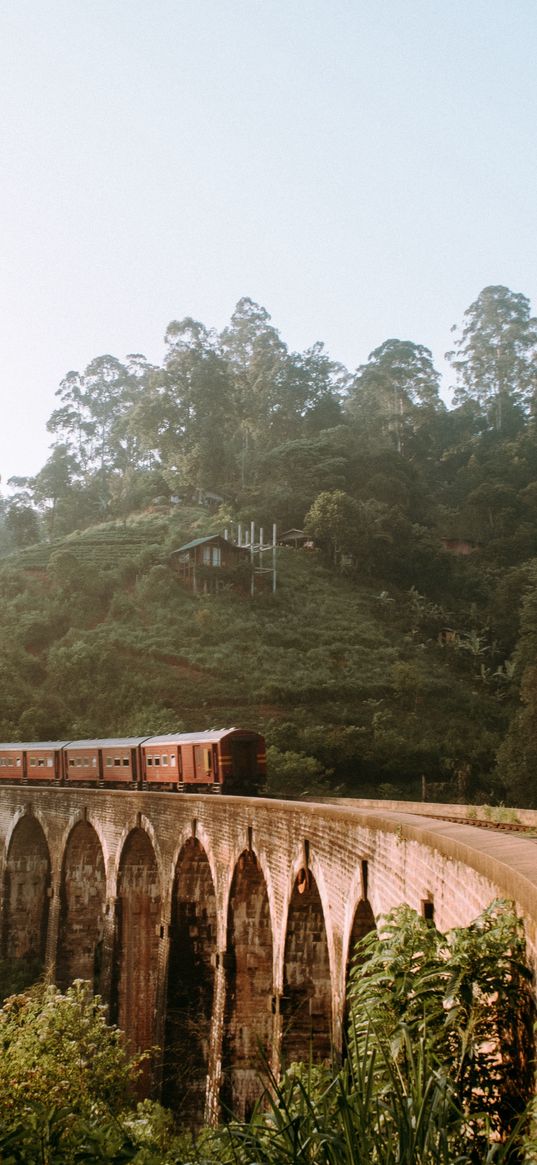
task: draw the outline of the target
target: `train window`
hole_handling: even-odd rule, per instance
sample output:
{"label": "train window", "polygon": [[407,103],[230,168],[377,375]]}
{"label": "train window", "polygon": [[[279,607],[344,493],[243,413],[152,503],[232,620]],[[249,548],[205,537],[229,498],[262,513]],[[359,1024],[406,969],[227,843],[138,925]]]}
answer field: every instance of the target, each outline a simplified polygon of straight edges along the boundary
{"label": "train window", "polygon": [[19,757],[17,757],[16,761],[16,765],[19,766],[21,765],[21,758]]}
{"label": "train window", "polygon": [[170,754],[170,765],[175,766],[176,760],[176,758],[174,754]]}
{"label": "train window", "polygon": [[155,766],[160,766],[160,756],[156,755],[153,758],[153,762]]}
{"label": "train window", "polygon": [[153,762],[153,759],[151,755],[147,755],[147,766],[152,766]]}
{"label": "train window", "polygon": [[164,753],[161,758],[162,765],[164,766],[168,766],[168,756]]}
{"label": "train window", "polygon": [[30,765],[31,767],[35,767],[37,763],[37,761],[35,757],[30,757]]}
{"label": "train window", "polygon": [[124,767],[129,767],[130,761],[128,756],[124,756],[123,759],[122,763]]}
{"label": "train window", "polygon": [[114,767],[120,767],[121,765],[121,758],[119,757],[115,757],[114,760]]}
{"label": "train window", "polygon": [[69,760],[69,766],[74,768],[75,762],[74,758],[70,757]]}
{"label": "train window", "polygon": [[112,757],[107,756],[106,759],[106,767],[112,767],[113,763]]}
{"label": "train window", "polygon": [[45,759],[43,758],[38,758],[37,762],[37,766],[40,767],[45,767]]}
{"label": "train window", "polygon": [[83,767],[89,767],[89,758],[86,756],[84,756],[82,761],[83,765]]}
{"label": "train window", "polygon": [[75,759],[75,766],[78,767],[82,767],[82,758],[79,756],[78,755]]}
{"label": "train window", "polygon": [[46,765],[50,768],[53,767],[53,759],[49,757],[46,761]]}
{"label": "train window", "polygon": [[96,757],[92,757],[92,767],[96,767],[97,763]]}

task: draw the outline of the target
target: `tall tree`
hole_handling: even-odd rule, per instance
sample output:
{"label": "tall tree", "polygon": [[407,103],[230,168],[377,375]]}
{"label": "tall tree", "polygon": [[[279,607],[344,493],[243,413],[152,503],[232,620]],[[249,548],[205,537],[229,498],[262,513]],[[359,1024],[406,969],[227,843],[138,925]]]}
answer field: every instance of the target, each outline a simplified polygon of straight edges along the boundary
{"label": "tall tree", "polygon": [[213,489],[223,488],[228,480],[233,417],[230,383],[227,366],[219,347],[216,335],[197,320],[187,317],[169,324],[165,337],[167,349],[163,369],[153,373],[147,390],[131,412],[129,427],[153,462],[160,468],[170,487],[175,490],[190,486]]}
{"label": "tall tree", "polygon": [[440,376],[434,367],[430,350],[422,345],[390,338],[371,353],[366,364],[358,367],[349,398],[349,412],[363,425],[376,431],[381,435],[390,434],[398,452],[404,453],[408,438],[430,413],[443,407],[439,395]]}
{"label": "tall tree", "polygon": [[461,404],[467,401],[475,401],[494,428],[500,432],[504,429],[509,414],[518,408],[526,408],[535,413],[537,402],[537,318],[531,317],[529,300],[522,294],[512,292],[502,284],[485,287],[464,314],[464,321],[460,330],[455,326],[452,330],[456,337],[454,349],[446,354],[457,374],[457,386],[454,396],[454,404]]}
{"label": "tall tree", "polygon": [[[269,312],[245,296],[238,303],[232,315],[230,325],[223,332],[221,338],[223,353],[228,365],[231,380],[233,409],[235,424],[234,447],[242,485],[250,484],[254,477],[258,453],[268,446],[271,427],[281,405],[288,365],[288,352],[276,329],[271,325]],[[280,432],[274,445],[282,439]]]}

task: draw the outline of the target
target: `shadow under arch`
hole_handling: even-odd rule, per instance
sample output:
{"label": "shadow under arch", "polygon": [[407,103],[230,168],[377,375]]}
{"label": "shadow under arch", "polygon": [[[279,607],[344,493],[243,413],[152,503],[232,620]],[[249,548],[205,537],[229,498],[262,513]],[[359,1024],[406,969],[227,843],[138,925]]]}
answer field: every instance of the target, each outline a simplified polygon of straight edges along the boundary
{"label": "shadow under arch", "polygon": [[99,838],[93,826],[86,821],[79,821],[74,826],[67,839],[63,857],[60,890],[60,910],[56,970],[56,981],[63,990],[77,978],[89,981],[95,993],[100,991],[100,973],[102,961],[103,926],[103,913],[106,896],[106,878],[104,858]]}
{"label": "shadow under arch", "polygon": [[191,836],[183,845],[177,861],[173,886],[163,1073],[163,1104],[182,1115],[190,1127],[197,1127],[203,1123],[214,993],[217,918],[215,890],[208,857],[200,841]]}
{"label": "shadow under arch", "polygon": [[[157,859],[151,840],[143,828],[135,827],[126,838],[119,864],[116,909],[116,932],[111,1003],[111,1018],[125,1034],[128,1046],[132,1052],[144,1051],[155,1045],[155,1019],[157,996],[161,906],[161,891]],[[151,1069],[146,1061],[140,1081],[140,1092],[147,1092],[151,1079]]]}
{"label": "shadow under arch", "polygon": [[4,959],[30,960],[43,964],[45,959],[49,910],[51,875],[51,866],[49,850],[43,828],[33,815],[22,815],[14,828],[9,844],[4,874],[4,911],[1,948]]}
{"label": "shadow under arch", "polygon": [[261,1078],[263,1060],[270,1061],[273,1037],[273,941],[271,915],[266,881],[255,853],[246,849],[239,857],[232,880],[228,908],[226,954],[226,990],[223,1039],[221,1103],[225,1115],[231,1114],[241,1120],[248,1119],[264,1088]]}
{"label": "shadow under arch", "polygon": [[310,869],[301,868],[296,878],[289,906],[284,954],[284,969],[283,992],[281,1003],[282,1023],[281,1059],[283,1068],[296,1061],[321,1061],[330,1059],[332,1054],[331,1007],[332,991],[328,944],[322,904],[316,881]]}
{"label": "shadow under arch", "polygon": [[357,951],[357,944],[370,933],[377,931],[376,920],[370,903],[367,898],[362,897],[356,906],[349,941],[346,964],[345,987],[345,1001],[343,1017],[343,1054],[347,1054],[349,1034],[349,1018],[350,1014],[349,1003],[349,979],[351,967],[359,967],[362,959]]}
{"label": "shadow under arch", "polygon": [[362,897],[358,903],[355,911],[349,941],[349,945],[346,970],[346,981],[348,981],[349,970],[355,958],[355,953],[357,944],[370,933],[376,930],[376,920],[370,903],[368,899]]}

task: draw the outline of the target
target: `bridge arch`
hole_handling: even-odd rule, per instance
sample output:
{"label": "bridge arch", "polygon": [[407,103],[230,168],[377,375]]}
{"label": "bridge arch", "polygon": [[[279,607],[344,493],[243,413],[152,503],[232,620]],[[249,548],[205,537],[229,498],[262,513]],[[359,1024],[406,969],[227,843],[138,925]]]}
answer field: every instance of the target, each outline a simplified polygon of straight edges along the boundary
{"label": "bridge arch", "polygon": [[114,844],[110,851],[107,872],[107,888],[111,898],[116,898],[121,866],[126,845],[132,833],[136,830],[141,830],[146,834],[152,848],[157,864],[161,886],[165,886],[165,872],[157,832],[154,824],[149,815],[140,812],[134,814],[130,811]]}
{"label": "bridge arch", "polygon": [[178,862],[186,845],[193,839],[197,841],[204,853],[209,866],[212,885],[216,894],[218,882],[218,867],[214,849],[214,839],[210,833],[198,819],[194,817],[179,831],[172,853],[170,866],[171,878],[170,893],[172,892],[173,882],[177,873]]}
{"label": "bridge arch", "polygon": [[163,1094],[164,1102],[178,1114],[185,1110],[193,1124],[201,1124],[204,1113],[215,983],[217,936],[217,901],[213,873],[207,852],[198,837],[191,835],[184,840],[176,860],[172,891],[169,958],[168,967],[164,1047]]}
{"label": "bridge arch", "polygon": [[376,927],[376,918],[369,895],[370,869],[370,862],[365,859],[359,859],[349,889],[344,919],[342,949],[343,955],[342,962],[345,978],[345,989],[349,966],[356,942]]}
{"label": "bridge arch", "polygon": [[323,888],[322,872],[316,860],[304,852],[293,866],[293,880],[287,908],[283,957],[283,987],[280,1005],[282,1026],[281,1037],[281,1062],[284,1067],[297,1060],[322,1060],[330,1058],[333,1034],[333,1005],[334,999],[329,937],[317,875]]}
{"label": "bridge arch", "polygon": [[227,936],[225,958],[226,986],[223,1032],[221,1101],[224,1111],[243,1119],[250,1114],[263,1089],[260,1079],[263,1061],[270,1062],[272,1053],[274,1020],[273,995],[273,922],[266,879],[255,850],[246,848],[239,856],[234,868],[227,903]]}
{"label": "bridge arch", "polygon": [[[124,1032],[130,1049],[143,1052],[155,1044],[156,1009],[160,964],[160,944],[163,937],[161,922],[162,883],[158,859],[150,836],[141,825],[135,825],[128,834],[120,852],[117,880],[115,953],[112,992],[112,1018]],[[142,1087],[148,1088],[152,1072],[147,1063],[142,1078]]]}
{"label": "bridge arch", "polygon": [[48,841],[42,824],[33,812],[18,812],[14,821],[7,840],[3,877],[4,903],[2,935],[2,956],[9,959],[31,959],[43,964],[45,959],[51,886],[51,859]]}
{"label": "bridge arch", "polygon": [[106,874],[105,861],[99,837],[93,825],[82,817],[72,827],[65,843],[60,884],[59,928],[56,963],[56,981],[63,990],[76,978],[88,980],[95,991],[99,992],[102,961],[104,915],[106,896]]}

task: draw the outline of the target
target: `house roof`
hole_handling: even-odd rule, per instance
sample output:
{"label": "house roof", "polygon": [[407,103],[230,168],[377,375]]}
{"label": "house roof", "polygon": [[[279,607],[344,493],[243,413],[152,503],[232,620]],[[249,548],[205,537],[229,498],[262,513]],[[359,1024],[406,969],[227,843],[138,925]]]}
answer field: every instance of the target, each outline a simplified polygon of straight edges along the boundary
{"label": "house roof", "polygon": [[178,554],[197,547],[203,544],[216,541],[224,544],[230,547],[234,550],[243,550],[247,548],[240,547],[222,537],[222,535],[216,534],[205,536],[191,541],[183,545],[171,553]]}

